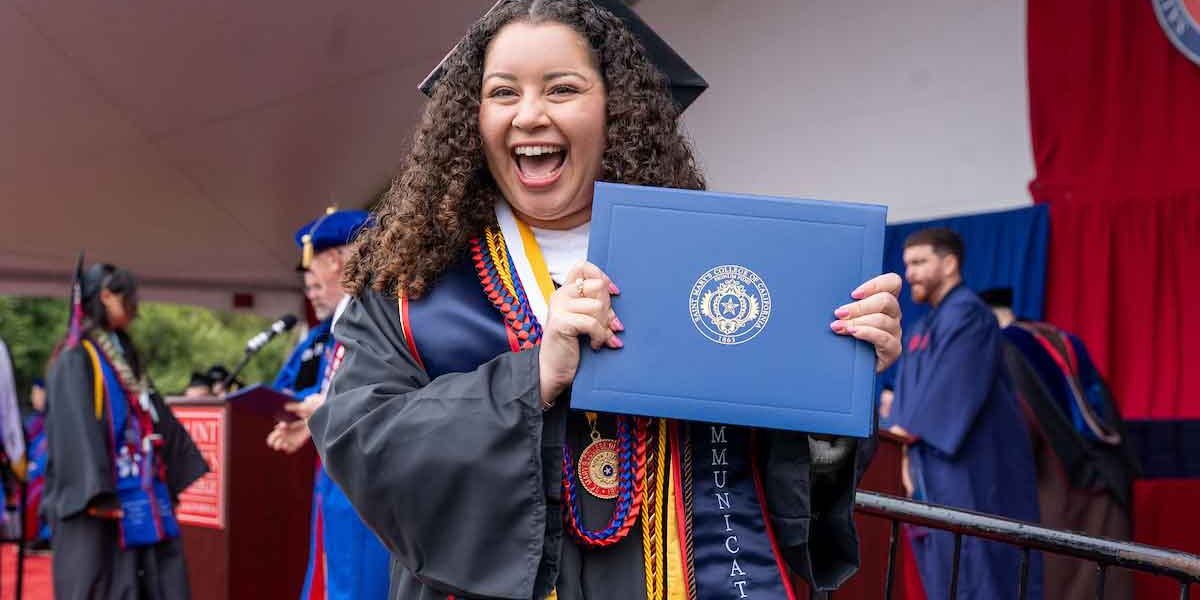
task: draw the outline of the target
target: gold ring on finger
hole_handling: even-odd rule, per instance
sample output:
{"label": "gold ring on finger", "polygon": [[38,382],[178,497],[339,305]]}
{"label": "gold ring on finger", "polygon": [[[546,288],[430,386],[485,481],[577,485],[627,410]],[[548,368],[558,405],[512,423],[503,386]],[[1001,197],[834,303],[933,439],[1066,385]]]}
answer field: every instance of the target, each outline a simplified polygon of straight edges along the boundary
{"label": "gold ring on finger", "polygon": [[575,282],[575,288],[578,296],[583,298],[584,294],[584,286],[585,280],[582,278],[578,278]]}

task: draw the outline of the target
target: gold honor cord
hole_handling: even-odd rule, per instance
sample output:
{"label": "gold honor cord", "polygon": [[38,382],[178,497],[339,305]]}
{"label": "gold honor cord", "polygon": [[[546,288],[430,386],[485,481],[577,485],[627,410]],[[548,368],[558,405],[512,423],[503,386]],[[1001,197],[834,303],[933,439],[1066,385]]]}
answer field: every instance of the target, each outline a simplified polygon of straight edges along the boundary
{"label": "gold honor cord", "polygon": [[644,503],[646,510],[642,515],[644,565],[647,600],[666,600],[666,573],[662,567],[664,539],[660,526],[666,497],[666,484],[668,480],[665,469],[667,449],[667,423],[665,419],[658,419],[657,436],[654,452],[653,469],[648,470]]}

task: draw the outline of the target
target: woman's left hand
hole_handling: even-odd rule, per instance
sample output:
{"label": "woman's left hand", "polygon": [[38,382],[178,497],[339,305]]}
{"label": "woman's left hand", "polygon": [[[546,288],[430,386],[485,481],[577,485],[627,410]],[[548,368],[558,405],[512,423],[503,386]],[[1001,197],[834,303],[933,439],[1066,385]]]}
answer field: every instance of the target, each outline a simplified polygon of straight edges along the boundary
{"label": "woman's left hand", "polygon": [[901,277],[893,272],[875,277],[861,285],[850,294],[856,301],[837,308],[834,313],[837,318],[829,327],[838,335],[848,335],[873,344],[877,358],[876,371],[881,372],[891,366],[901,355],[901,315],[898,298],[902,283]]}

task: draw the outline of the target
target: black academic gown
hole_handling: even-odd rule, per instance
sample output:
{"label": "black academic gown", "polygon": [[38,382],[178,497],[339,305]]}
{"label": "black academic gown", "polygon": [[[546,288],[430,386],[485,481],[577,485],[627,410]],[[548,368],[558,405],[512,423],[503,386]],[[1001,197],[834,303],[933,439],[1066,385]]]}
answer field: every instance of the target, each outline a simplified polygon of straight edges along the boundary
{"label": "black academic gown", "polygon": [[[90,506],[115,506],[113,472],[108,447],[106,423],[95,418],[92,366],[85,349],[79,346],[63,351],[51,368],[47,382],[47,434],[50,453],[41,512],[51,525],[53,537],[53,576],[55,596],[58,600],[94,599],[149,600],[176,600],[190,597],[182,540],[175,538],[144,548],[121,550],[116,521],[91,517],[84,512]],[[209,469],[187,432],[157,394],[151,396],[160,418],[154,430],[165,439],[160,455],[167,465],[167,486],[174,498]]]}
{"label": "black academic gown", "polygon": [[[586,444],[589,430],[583,415],[570,411],[568,396],[543,414],[539,389],[538,348],[516,353],[491,343],[499,316],[488,303],[468,263],[452,267],[422,300],[422,321],[415,318],[406,333],[396,298],[367,291],[352,301],[338,322],[337,333],[347,353],[334,379],[329,400],[310,419],[310,430],[330,475],[346,493],[362,517],[393,553],[391,598],[410,600],[465,598],[541,599],[554,588],[560,600],[645,599],[641,534],[638,527],[616,545],[599,551],[583,550],[563,531],[562,456],[564,440],[577,452]],[[763,431],[759,436],[765,500],[783,561],[819,588],[834,589],[858,569],[858,540],[852,517],[855,487],[874,449],[874,440],[856,443],[853,457],[829,478],[810,478],[808,438],[802,434]],[[443,345],[444,373],[429,374],[411,337],[414,327],[420,339],[423,326],[425,338]],[[583,509],[586,525],[600,528],[612,513],[612,504],[583,495]],[[599,427],[611,435],[613,418],[600,416]]]}

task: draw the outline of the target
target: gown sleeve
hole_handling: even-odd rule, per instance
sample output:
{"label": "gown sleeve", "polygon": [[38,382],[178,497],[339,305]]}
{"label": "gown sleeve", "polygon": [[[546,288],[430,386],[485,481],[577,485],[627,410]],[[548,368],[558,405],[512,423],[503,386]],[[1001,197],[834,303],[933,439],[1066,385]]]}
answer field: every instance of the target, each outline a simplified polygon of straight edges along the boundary
{"label": "gown sleeve", "polygon": [[[943,310],[955,312],[938,320],[947,324],[934,331],[933,346],[927,355],[918,359],[925,362],[920,381],[905,381],[899,387],[892,422],[902,427],[921,441],[950,456],[956,455],[989,398],[998,377],[1002,377],[1001,333],[993,315],[981,307],[946,306]],[[904,378],[908,377],[913,371],[905,371]],[[911,357],[905,360],[919,360]]]}
{"label": "gown sleeve", "polygon": [[831,468],[819,469],[814,467],[807,434],[777,430],[766,432],[764,486],[768,511],[781,554],[791,569],[805,579],[817,591],[835,590],[860,569],[859,540],[854,520],[855,496],[857,487],[875,452],[878,439],[839,438],[838,444],[846,444],[846,455]]}
{"label": "gown sleeve", "polygon": [[209,471],[209,466],[188,432],[176,418],[159,394],[154,393],[151,397],[159,417],[154,430],[163,437],[163,445],[160,451],[166,466],[166,483],[173,500],[177,501],[178,495],[199,478]]}
{"label": "gown sleeve", "polygon": [[79,346],[63,351],[52,365],[47,380],[46,430],[49,457],[45,491],[41,511],[47,519],[66,519],[79,514],[95,502],[102,500],[115,500],[112,468],[103,421],[96,418],[92,366],[85,349]]}
{"label": "gown sleeve", "polygon": [[351,301],[338,323],[338,336],[346,351],[333,381],[329,400],[311,417],[310,428],[328,474],[344,491],[366,524],[377,534],[400,564],[426,585],[448,593],[473,597],[527,599],[548,592],[556,576],[562,525],[557,513],[561,494],[556,476],[563,438],[565,407],[542,413],[539,385],[537,349],[501,355],[470,372],[446,374],[431,381],[406,346],[395,299],[370,291]]}

